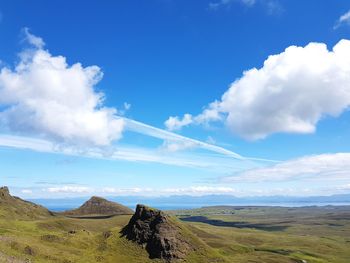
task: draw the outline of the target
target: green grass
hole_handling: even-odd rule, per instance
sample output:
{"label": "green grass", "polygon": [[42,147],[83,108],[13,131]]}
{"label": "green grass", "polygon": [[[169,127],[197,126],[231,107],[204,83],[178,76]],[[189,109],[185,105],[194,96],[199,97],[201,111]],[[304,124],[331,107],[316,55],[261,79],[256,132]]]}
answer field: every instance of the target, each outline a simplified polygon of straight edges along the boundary
{"label": "green grass", "polygon": [[[207,223],[193,222],[185,222],[192,230],[210,246],[216,249],[220,254],[231,262],[295,262],[322,263],[350,263],[350,207],[327,208],[293,208],[295,209],[266,207],[244,208],[213,207],[188,211],[180,211],[172,212],[180,218],[184,218],[192,216],[205,216]],[[243,228],[221,226],[217,225],[233,225],[237,224]],[[266,226],[265,231],[255,227],[262,224]],[[283,230],[279,231],[273,230],[279,226],[284,226]]]}
{"label": "green grass", "polygon": [[[203,216],[207,218],[207,223],[195,222],[186,222],[180,223],[175,218],[171,218],[178,227],[182,234],[197,248],[187,256],[186,262],[191,263],[228,263],[243,262],[270,263],[295,263],[299,262],[316,263],[350,263],[350,207],[344,207],[335,209],[327,208],[292,209],[282,208],[241,208],[215,207],[186,211],[176,211],[172,213],[179,218],[185,218],[191,216]],[[33,262],[79,262],[162,262],[159,260],[153,260],[149,259],[147,252],[140,246],[121,237],[120,231],[128,222],[131,216],[119,216],[103,219],[83,219],[69,218],[59,215],[36,219],[18,219],[0,215],[0,262],[6,262],[6,258],[13,257],[24,262],[27,258]],[[215,224],[223,222],[224,226],[211,225],[209,220],[214,220]],[[5,215],[6,211],[0,209],[0,214]],[[266,228],[254,228],[263,224]],[[274,228],[274,226],[284,226],[284,228]],[[237,222],[239,227],[234,227]]]}

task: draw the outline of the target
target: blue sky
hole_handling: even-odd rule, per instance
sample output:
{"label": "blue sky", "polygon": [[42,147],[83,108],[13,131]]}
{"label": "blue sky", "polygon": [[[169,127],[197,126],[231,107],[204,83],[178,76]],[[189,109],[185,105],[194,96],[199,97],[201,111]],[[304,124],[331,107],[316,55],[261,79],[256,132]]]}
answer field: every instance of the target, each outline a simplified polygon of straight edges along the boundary
{"label": "blue sky", "polygon": [[110,195],[230,194],[235,195],[324,195],[350,192],[350,124],[349,120],[350,92],[350,59],[350,6],[346,1],[225,0],[210,1],[150,0],[146,1],[116,1],[102,4],[96,1],[75,1],[71,3],[63,1],[1,1],[0,6],[0,168],[2,184],[9,185],[14,193],[27,198],[87,195],[91,194]]}

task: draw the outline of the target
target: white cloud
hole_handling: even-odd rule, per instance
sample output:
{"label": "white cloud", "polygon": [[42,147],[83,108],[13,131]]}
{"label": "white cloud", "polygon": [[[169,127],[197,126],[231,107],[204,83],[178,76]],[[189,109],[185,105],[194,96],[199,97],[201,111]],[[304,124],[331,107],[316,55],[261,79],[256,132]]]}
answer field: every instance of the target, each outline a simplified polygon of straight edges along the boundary
{"label": "white cloud", "polygon": [[[201,121],[194,121],[191,123],[198,124],[203,123],[206,118],[206,112],[210,112],[209,121],[222,119],[232,132],[244,138],[252,140],[264,138],[271,134],[280,132],[305,134],[315,132],[318,121],[327,116],[336,117],[349,108],[350,104],[350,40],[340,40],[330,52],[324,43],[311,43],[304,47],[290,46],[280,54],[269,56],[261,69],[254,68],[245,72],[241,78],[232,83],[227,92],[222,96],[221,101],[211,103],[203,113],[191,119],[195,120],[200,117]],[[216,115],[216,119],[211,118]]]}
{"label": "white cloud", "polygon": [[251,159],[242,156],[232,151],[226,149],[222,147],[203,142],[193,139],[176,134],[172,132],[160,129],[140,122],[133,120],[124,118],[125,125],[125,129],[137,132],[142,134],[172,142],[179,143],[186,143],[184,142],[192,143],[199,148],[229,156],[233,158],[242,160],[245,159]]}
{"label": "white cloud", "polygon": [[237,4],[237,3],[242,5],[245,7],[250,8],[255,7],[259,5],[263,10],[265,10],[268,15],[279,14],[283,12],[284,10],[279,0],[218,0],[216,1],[210,2],[208,7],[210,11],[211,10],[215,11],[222,8],[230,9],[233,4]]}
{"label": "white cloud", "polygon": [[107,194],[113,194],[124,195],[143,194],[151,192],[155,191],[154,190],[150,188],[140,188],[136,187],[132,188],[121,188],[109,187],[105,187],[101,189],[101,192]]}
{"label": "white cloud", "polygon": [[26,194],[31,194],[34,192],[32,190],[28,189],[25,189],[21,190],[21,193]]}
{"label": "white cloud", "polygon": [[24,41],[25,40],[26,41],[30,44],[34,46],[35,48],[39,49],[43,49],[45,45],[45,43],[42,38],[34,35],[29,32],[29,28],[25,27],[23,30],[25,37]]}
{"label": "white cloud", "polygon": [[123,109],[118,111],[118,115],[121,116],[125,116],[128,111],[130,110],[131,106],[132,105],[126,102],[124,102],[123,107]]}
{"label": "white cloud", "polygon": [[223,178],[224,181],[229,182],[272,182],[298,180],[329,180],[333,181],[338,180],[346,180],[350,179],[350,153],[337,153],[335,154],[325,154],[303,157],[296,159],[287,161],[268,167],[249,170],[233,176]]}
{"label": "white cloud", "polygon": [[5,67],[0,70],[0,107],[5,109],[0,112],[0,125],[14,133],[23,134],[39,134],[44,137],[63,143],[87,145],[108,145],[114,140],[118,140],[121,136],[124,124],[122,119],[115,118],[117,111],[113,108],[103,107],[104,94],[95,91],[95,86],[101,79],[103,75],[99,67],[95,66],[84,67],[79,63],[68,65],[64,56],[52,56],[48,51],[43,49],[45,43],[41,38],[33,35],[25,28],[26,40],[34,47],[21,52],[19,63],[12,69]]}
{"label": "white cloud", "polygon": [[60,186],[58,187],[50,187],[46,189],[43,189],[47,191],[47,192],[54,193],[79,193],[77,194],[85,193],[89,193],[93,192],[93,189],[88,187],[78,186]]}
{"label": "white cloud", "polygon": [[192,149],[197,147],[197,144],[193,142],[187,141],[181,141],[177,142],[171,141],[164,141],[163,145],[161,146],[161,150],[163,150],[167,152],[176,152],[184,150]]}
{"label": "white cloud", "polygon": [[[103,147],[77,148],[65,145],[57,145],[49,141],[38,139],[9,135],[0,135],[0,146],[21,149],[33,150],[39,152],[48,153],[63,154],[69,156],[79,156],[87,158],[110,160],[119,160],[135,162],[142,162],[157,163],[169,165],[205,169],[214,169],[217,171],[221,169],[229,170],[244,169],[255,167],[259,163],[250,161],[251,158],[247,159],[243,157],[238,158],[238,157],[229,151],[225,152],[220,147],[211,149],[210,145],[207,149],[224,155],[207,155],[198,153],[194,154],[178,154],[174,152],[171,155],[165,154],[163,150],[142,148],[128,146],[120,147],[113,147],[107,148]],[[255,160],[265,162],[270,160]]]}
{"label": "white cloud", "polygon": [[221,0],[217,2],[210,2],[209,5],[209,9],[211,9],[215,10],[221,7],[228,6],[229,6],[234,2],[238,2],[248,7],[251,7],[255,5],[256,1],[257,0]]}
{"label": "white cloud", "polygon": [[133,188],[124,188],[106,187],[101,189],[96,191],[104,194],[129,195],[157,196],[181,195],[199,195],[197,196],[212,194],[232,194],[237,192],[234,188],[225,186],[189,186],[191,187],[175,188],[163,188],[159,189],[147,188],[141,188],[137,187]]}
{"label": "white cloud", "polygon": [[344,191],[349,191],[350,189],[350,183],[346,184],[345,184],[337,187],[337,190]]}
{"label": "white cloud", "polygon": [[346,25],[350,25],[350,9],[349,11],[339,17],[339,18],[336,22],[333,28],[334,29],[336,29],[345,24]]}
{"label": "white cloud", "polygon": [[219,194],[232,194],[237,193],[235,189],[231,187],[221,186],[190,186],[192,187],[182,188],[166,188],[160,191],[164,194],[179,195],[198,195]]}
{"label": "white cloud", "polygon": [[284,9],[281,4],[278,0],[271,0],[267,1],[265,0],[265,7],[269,15],[277,14],[277,15],[282,13],[284,10]]}
{"label": "white cloud", "polygon": [[126,102],[124,102],[124,110],[126,111],[130,109],[131,108],[131,104],[130,104]]}
{"label": "white cloud", "polygon": [[206,109],[204,109],[202,113],[196,116],[192,116],[191,114],[184,114],[183,118],[181,119],[177,116],[172,116],[168,118],[165,122],[166,129],[170,131],[175,131],[180,130],[184,127],[188,126],[192,124],[198,124],[196,125],[203,124],[205,125],[213,121],[218,121],[222,120],[222,117],[220,113],[217,109],[219,102],[215,101],[210,104]]}
{"label": "white cloud", "polygon": [[112,187],[108,187],[94,188],[78,186],[58,186],[56,187],[51,187],[42,189],[43,193],[48,192],[52,194],[73,194],[80,195],[84,194],[105,195],[111,195],[134,196],[134,195],[141,196],[158,196],[181,195],[186,195],[199,196],[213,194],[233,194],[237,192],[234,188],[225,186],[194,186],[179,188],[161,188],[157,189],[145,187],[122,188]]}
{"label": "white cloud", "polygon": [[169,119],[165,121],[165,125],[167,129],[171,131],[180,130],[181,128],[190,124],[193,122],[191,114],[185,114],[182,119],[179,119],[179,117],[169,117]]}

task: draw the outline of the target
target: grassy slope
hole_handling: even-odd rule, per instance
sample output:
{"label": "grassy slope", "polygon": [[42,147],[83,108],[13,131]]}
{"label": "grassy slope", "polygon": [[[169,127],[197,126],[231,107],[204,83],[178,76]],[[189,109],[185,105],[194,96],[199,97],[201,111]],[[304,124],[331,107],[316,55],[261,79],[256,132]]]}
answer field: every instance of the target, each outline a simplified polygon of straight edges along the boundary
{"label": "grassy slope", "polygon": [[[139,246],[127,240],[119,234],[120,230],[128,223],[130,216],[117,216],[106,219],[83,219],[67,218],[63,216],[53,216],[45,219],[33,220],[9,220],[4,218],[0,219],[0,251],[7,256],[12,256],[23,260],[29,259],[35,262],[127,262],[162,262],[158,260],[150,260],[146,251]],[[221,256],[213,251],[181,224],[175,222],[181,229],[182,233],[190,239],[195,244],[198,249],[189,256],[191,262],[226,262],[217,258]],[[68,233],[72,231],[76,233]]]}
{"label": "grassy slope", "polygon": [[[36,262],[150,262],[147,253],[138,246],[120,237],[119,230],[129,221],[129,216],[118,216],[113,218],[97,220],[73,219],[61,217],[56,217],[43,220],[29,221],[15,220],[17,221],[0,220],[0,251],[8,255],[15,256],[22,259],[30,259]],[[107,231],[111,231],[111,236],[107,238],[102,235]],[[69,231],[75,231],[71,235]]]}
{"label": "grassy slope", "polygon": [[[176,213],[179,215],[194,216],[205,216],[210,220],[219,220],[225,222],[245,222],[244,228],[216,226],[207,223],[185,222],[186,227],[177,223],[183,234],[189,238],[197,246],[197,250],[189,255],[186,262],[255,262],[260,263],[267,262],[271,263],[298,262],[305,259],[309,263],[317,262],[348,263],[350,258],[350,207],[335,211],[327,210],[288,210],[280,208],[256,208],[252,209],[210,208]],[[129,220],[131,216],[118,216],[106,219],[82,219],[66,218],[62,216],[49,216],[45,219],[29,220],[13,220],[7,217],[0,216],[0,263],[3,254],[25,260],[30,259],[34,262],[154,262],[161,262],[156,260],[150,260],[147,253],[139,246],[120,237],[119,231]],[[250,227],[262,223],[268,226],[289,226],[285,229],[276,231],[259,230]],[[0,208],[0,215],[7,213]],[[107,235],[107,231],[111,231],[111,236]],[[68,233],[75,230],[74,234]]]}

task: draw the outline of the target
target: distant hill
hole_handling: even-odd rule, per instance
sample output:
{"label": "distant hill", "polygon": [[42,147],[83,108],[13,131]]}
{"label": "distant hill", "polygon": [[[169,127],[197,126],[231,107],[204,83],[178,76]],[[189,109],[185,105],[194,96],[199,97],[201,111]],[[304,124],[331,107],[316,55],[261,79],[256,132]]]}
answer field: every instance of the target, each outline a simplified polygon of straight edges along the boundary
{"label": "distant hill", "polygon": [[81,206],[79,208],[72,210],[66,211],[61,214],[63,214],[67,216],[82,217],[93,216],[104,216],[125,215],[129,215],[133,214],[133,210],[118,203],[109,201],[103,198],[99,197],[93,196]]}
{"label": "distant hill", "polygon": [[0,216],[6,218],[27,220],[45,218],[53,215],[49,210],[42,206],[33,203],[28,201],[26,201],[14,196],[11,196],[8,188],[5,186],[0,188]]}

